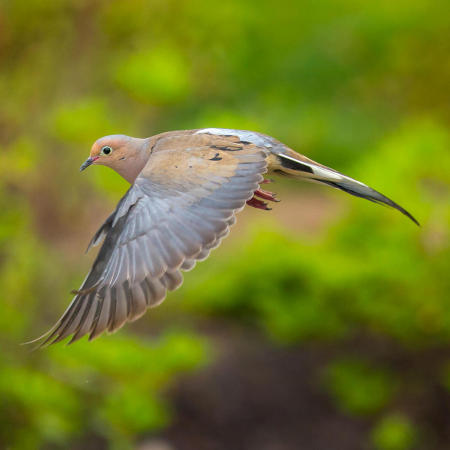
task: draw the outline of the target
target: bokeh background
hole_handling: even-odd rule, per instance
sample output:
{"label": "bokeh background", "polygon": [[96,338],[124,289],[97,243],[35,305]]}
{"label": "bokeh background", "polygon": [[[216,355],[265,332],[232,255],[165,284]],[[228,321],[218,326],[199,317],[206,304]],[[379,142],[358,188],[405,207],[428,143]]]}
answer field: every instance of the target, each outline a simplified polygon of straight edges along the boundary
{"label": "bokeh background", "polygon": [[[203,0],[26,0],[1,0],[0,13],[0,449],[272,450],[373,449],[380,450],[448,449],[450,445],[450,155],[449,151],[450,17],[447,0],[300,0],[229,0],[218,2]],[[185,284],[159,307],[113,336],[34,352],[20,343],[37,336],[50,327],[70,302],[69,290],[78,287],[96,254],[82,255],[93,232],[110,213],[128,185],[113,172],[101,166],[78,173],[94,139],[106,134],[121,133],[144,137],[164,131],[200,127],[226,127],[250,129],[270,134],[310,157],[368,183],[410,210],[422,224],[420,229],[396,212],[320,186],[279,179],[272,187],[282,200],[271,212],[249,209],[240,214],[231,236],[204,262],[185,276]]]}

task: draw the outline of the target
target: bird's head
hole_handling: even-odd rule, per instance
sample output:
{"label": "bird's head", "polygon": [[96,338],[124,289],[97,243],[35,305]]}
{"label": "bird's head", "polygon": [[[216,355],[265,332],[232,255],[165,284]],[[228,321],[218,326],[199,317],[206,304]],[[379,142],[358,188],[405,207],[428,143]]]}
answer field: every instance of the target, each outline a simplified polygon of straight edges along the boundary
{"label": "bird's head", "polygon": [[80,171],[82,171],[91,165],[102,165],[110,167],[132,184],[136,177],[145,165],[146,159],[146,140],[131,137],[123,135],[111,135],[100,138],[96,141],[91,148],[90,155],[84,163],[80,166]]}

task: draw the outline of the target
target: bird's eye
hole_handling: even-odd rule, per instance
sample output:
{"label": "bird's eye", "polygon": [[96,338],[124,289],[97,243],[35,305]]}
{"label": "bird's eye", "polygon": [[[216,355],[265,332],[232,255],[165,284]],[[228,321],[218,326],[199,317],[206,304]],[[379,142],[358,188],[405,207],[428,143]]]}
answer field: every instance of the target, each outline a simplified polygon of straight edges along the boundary
{"label": "bird's eye", "polygon": [[108,154],[112,153],[112,148],[109,146],[106,146],[102,147],[100,154],[101,153],[103,155],[110,155]]}

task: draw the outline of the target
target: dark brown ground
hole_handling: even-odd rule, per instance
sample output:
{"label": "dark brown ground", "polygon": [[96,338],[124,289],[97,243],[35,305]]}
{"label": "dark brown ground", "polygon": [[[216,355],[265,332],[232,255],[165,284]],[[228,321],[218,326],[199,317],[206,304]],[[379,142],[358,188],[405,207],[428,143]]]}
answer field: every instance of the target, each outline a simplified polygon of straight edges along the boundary
{"label": "dark brown ground", "polygon": [[[232,329],[213,337],[222,356],[213,366],[182,381],[170,393],[175,418],[172,426],[157,438],[144,439],[137,448],[144,450],[207,450],[357,450],[372,449],[369,438],[372,425],[380,416],[365,419],[352,417],[338,410],[324,388],[322,381],[323,370],[327,362],[345,349],[327,345],[299,345],[294,348],[277,348],[258,336]],[[399,398],[393,407],[421,423],[426,422],[429,427],[417,449],[442,450],[450,448],[450,398],[444,389],[430,380],[429,386],[419,396],[407,393]],[[439,352],[425,354],[420,357],[423,363],[417,362],[417,354],[412,358],[399,353],[391,344],[361,339],[354,343],[348,343],[345,350],[356,354],[367,351],[378,359],[392,365],[401,371],[417,370],[422,382],[426,380],[427,372],[445,356]]]}
{"label": "dark brown ground", "polygon": [[235,449],[256,450],[326,449],[361,449],[367,425],[350,420],[335,410],[329,399],[319,387],[317,368],[322,365],[321,356],[312,349],[283,350],[260,346],[256,341],[240,340],[233,343],[218,364],[201,374],[185,381],[173,392],[173,399],[178,419],[165,435],[175,449],[190,450],[210,449],[215,450]]}

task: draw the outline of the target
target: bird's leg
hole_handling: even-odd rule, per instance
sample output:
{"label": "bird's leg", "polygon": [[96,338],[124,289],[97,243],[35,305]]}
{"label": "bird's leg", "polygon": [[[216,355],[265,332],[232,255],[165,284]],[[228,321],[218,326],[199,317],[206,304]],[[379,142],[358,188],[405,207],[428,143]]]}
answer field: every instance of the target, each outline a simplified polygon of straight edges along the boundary
{"label": "bird's leg", "polygon": [[[280,201],[276,198],[276,194],[262,189],[256,189],[253,196],[250,200],[246,201],[248,205],[256,208],[266,210],[270,210],[271,208],[267,206],[267,203],[259,199],[270,200],[268,201],[278,202]],[[261,182],[261,184],[265,183],[269,183],[274,180],[266,179]]]}

